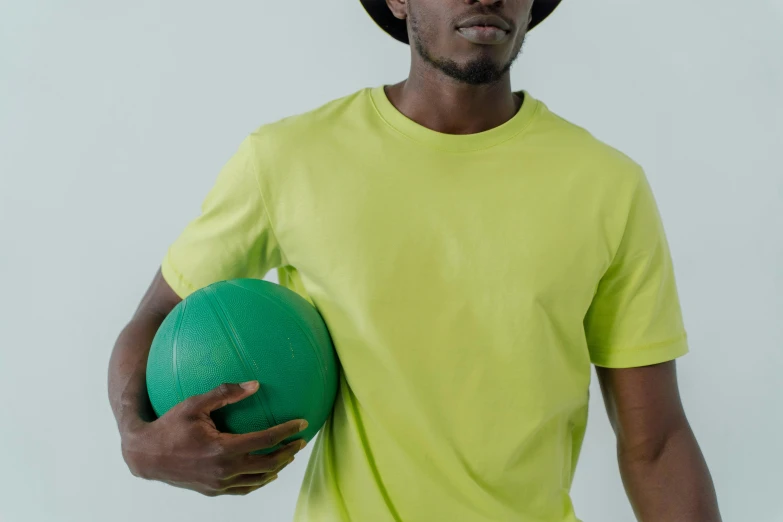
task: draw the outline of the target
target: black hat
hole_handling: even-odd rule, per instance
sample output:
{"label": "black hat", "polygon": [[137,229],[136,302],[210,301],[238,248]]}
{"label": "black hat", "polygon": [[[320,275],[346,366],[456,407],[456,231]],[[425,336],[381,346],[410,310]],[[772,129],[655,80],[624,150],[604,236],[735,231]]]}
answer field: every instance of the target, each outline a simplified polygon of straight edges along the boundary
{"label": "black hat", "polygon": [[[385,0],[360,0],[368,13],[381,28],[397,40],[405,44],[409,44],[406,21],[396,18],[389,8]],[[528,28],[529,31],[550,15],[562,0],[535,0],[532,9],[532,19]]]}

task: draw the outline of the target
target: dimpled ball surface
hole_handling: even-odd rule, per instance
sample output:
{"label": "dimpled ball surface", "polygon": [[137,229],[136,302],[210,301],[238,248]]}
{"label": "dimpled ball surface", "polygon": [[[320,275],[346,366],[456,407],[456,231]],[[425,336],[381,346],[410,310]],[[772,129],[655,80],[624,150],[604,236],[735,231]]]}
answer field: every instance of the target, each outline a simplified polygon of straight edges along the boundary
{"label": "dimpled ball surface", "polygon": [[[153,340],[147,364],[147,389],[153,409],[159,417],[188,397],[207,392],[223,383],[239,383],[256,379],[261,385],[255,394],[237,403],[216,410],[211,414],[220,432],[245,433],[263,430],[293,419],[305,418],[309,427],[290,439],[312,439],[330,415],[337,389],[338,372],[336,356],[326,325],[317,310],[300,295],[280,285],[257,279],[236,279],[212,284],[189,295],[175,307],[162,323]],[[276,447],[257,451],[261,453],[273,451]]]}

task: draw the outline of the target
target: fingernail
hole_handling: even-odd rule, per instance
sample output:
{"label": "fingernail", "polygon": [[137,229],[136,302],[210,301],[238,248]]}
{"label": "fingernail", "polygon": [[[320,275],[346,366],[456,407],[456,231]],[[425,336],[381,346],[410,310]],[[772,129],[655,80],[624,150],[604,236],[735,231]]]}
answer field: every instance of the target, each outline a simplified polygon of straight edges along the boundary
{"label": "fingernail", "polygon": [[307,443],[308,442],[303,439],[301,439],[297,442],[299,442],[298,449],[299,450],[303,449],[306,445]]}
{"label": "fingernail", "polygon": [[258,381],[254,380],[250,381],[249,381],[241,383],[240,385],[243,389],[248,390],[253,390],[257,388],[258,386]]}
{"label": "fingernail", "polygon": [[308,422],[305,420],[303,420],[300,424],[299,432],[300,431],[302,431],[308,427]]}

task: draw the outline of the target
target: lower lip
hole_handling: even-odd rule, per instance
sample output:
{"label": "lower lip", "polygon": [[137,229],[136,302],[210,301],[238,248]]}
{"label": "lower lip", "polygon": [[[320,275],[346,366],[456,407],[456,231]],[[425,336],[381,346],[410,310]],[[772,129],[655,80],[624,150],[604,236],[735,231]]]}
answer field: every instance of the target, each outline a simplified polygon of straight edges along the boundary
{"label": "lower lip", "polygon": [[459,28],[458,33],[467,40],[477,44],[497,44],[502,42],[509,34],[508,32],[496,27],[484,26],[473,26],[471,27]]}

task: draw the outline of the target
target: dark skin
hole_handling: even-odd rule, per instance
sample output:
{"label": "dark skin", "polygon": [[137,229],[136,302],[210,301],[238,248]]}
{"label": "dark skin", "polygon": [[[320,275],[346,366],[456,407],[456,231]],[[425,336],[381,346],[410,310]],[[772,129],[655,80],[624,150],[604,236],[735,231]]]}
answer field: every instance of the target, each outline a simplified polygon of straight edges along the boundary
{"label": "dark skin", "polygon": [[675,362],[671,362],[636,368],[613,369],[597,367],[597,373],[609,419],[617,437],[617,457],[625,490],[638,520],[645,522],[717,522],[721,521],[714,487],[707,465],[686,417],[679,395]]}
{"label": "dark skin", "polygon": [[[413,2],[402,0],[387,0],[387,4],[397,18],[406,19],[411,42],[411,67],[408,79],[386,88],[388,97],[398,110],[417,123],[436,131],[449,134],[468,134],[482,132],[498,126],[511,119],[520,108],[522,100],[512,93],[509,70],[522,48],[531,14],[532,0],[521,0],[514,2],[454,0],[420,0]],[[485,14],[498,15],[512,27],[507,42],[497,45],[477,45],[461,37],[455,28],[469,16]]]}
{"label": "dark skin", "polygon": [[258,390],[259,382],[224,384],[207,393],[189,398],[157,419],[148,400],[145,376],[147,358],[153,338],[164,318],[182,300],[164,280],[159,269],[134,315],[117,340],[109,364],[109,398],[121,435],[123,456],[131,472],[136,476],[196,491],[207,496],[230,495],[245,495],[275,480],[279,472],[293,460],[294,456],[304,445],[304,440],[297,440],[267,455],[250,455],[254,451],[273,447],[304,429],[307,421],[299,419],[259,432],[237,435],[218,432],[209,412],[249,397]]}
{"label": "dark skin", "polygon": [[[303,429],[297,420],[261,432],[243,435],[220,434],[209,416],[210,411],[248,397],[257,390],[257,382],[248,389],[232,383],[187,400],[157,420],[148,401],[145,380],[146,363],[151,341],[164,318],[180,300],[158,271],[133,317],[118,338],[112,354],[109,371],[109,396],[122,438],[123,457],[134,475],[201,492],[206,495],[246,494],[270,483],[301,447],[298,441],[267,456],[249,455],[253,450],[271,447]],[[405,116],[435,131],[452,134],[467,134],[485,131],[505,123],[519,110],[522,101],[512,93],[508,71],[521,50],[530,19],[532,0],[386,0],[396,17],[407,20],[411,43],[411,69],[409,79],[386,88],[390,100]],[[646,367],[621,369],[596,368],[609,418],[617,437],[618,462],[625,488],[637,518],[644,522],[720,522],[715,491],[706,463],[686,418],[679,395],[674,361]],[[463,19],[476,14],[498,15],[512,27],[504,42],[487,46],[468,41],[455,30]]]}

